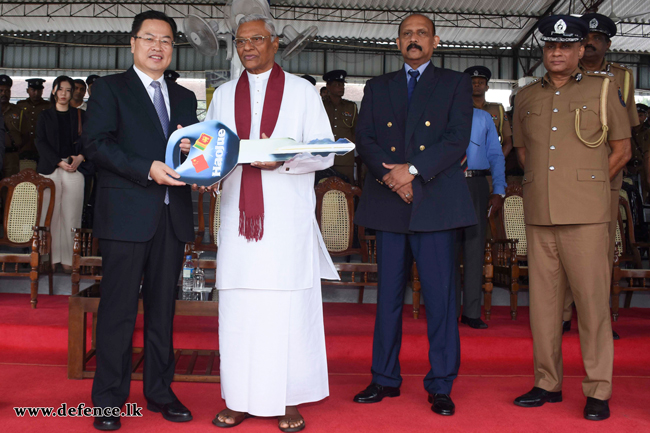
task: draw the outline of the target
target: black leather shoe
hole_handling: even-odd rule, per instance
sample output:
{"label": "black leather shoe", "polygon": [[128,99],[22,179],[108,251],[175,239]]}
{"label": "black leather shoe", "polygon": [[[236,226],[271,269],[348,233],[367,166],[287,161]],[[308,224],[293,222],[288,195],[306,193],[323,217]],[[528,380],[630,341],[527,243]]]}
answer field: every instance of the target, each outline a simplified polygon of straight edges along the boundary
{"label": "black leather shoe", "polygon": [[553,403],[562,402],[562,391],[554,392],[550,392],[542,389],[538,387],[534,387],[531,391],[519,397],[514,400],[514,404],[521,407],[537,407],[541,406],[546,403]]}
{"label": "black leather shoe", "polygon": [[186,422],[192,420],[193,418],[189,409],[182,404],[177,398],[174,402],[163,404],[159,404],[152,401],[148,401],[147,408],[150,411],[158,413],[162,413],[163,418],[172,422]]}
{"label": "black leather shoe", "polygon": [[439,415],[448,416],[454,415],[455,411],[455,405],[448,394],[429,394],[428,398],[428,402],[432,403],[431,410]]}
{"label": "black leather shoe", "polygon": [[109,431],[116,430],[120,429],[121,425],[120,418],[118,417],[96,417],[94,420],[93,425],[96,429],[104,431]]}
{"label": "black leather shoe", "polygon": [[563,321],[562,324],[562,334],[566,333],[564,332],[569,332],[571,329],[571,322],[570,320],[568,321]]}
{"label": "black leather shoe", "polygon": [[385,397],[396,397],[400,395],[400,391],[399,387],[393,387],[383,386],[375,383],[371,383],[365,390],[359,393],[354,397],[354,401],[358,403],[374,403],[379,402]]}
{"label": "black leather shoe", "polygon": [[588,420],[592,420],[597,421],[608,419],[610,416],[610,412],[607,400],[601,400],[594,398],[588,397],[584,410],[584,418]]}
{"label": "black leather shoe", "polygon": [[480,318],[475,318],[473,319],[463,315],[460,320],[462,324],[465,324],[472,328],[477,329],[484,329],[488,328],[488,325]]}

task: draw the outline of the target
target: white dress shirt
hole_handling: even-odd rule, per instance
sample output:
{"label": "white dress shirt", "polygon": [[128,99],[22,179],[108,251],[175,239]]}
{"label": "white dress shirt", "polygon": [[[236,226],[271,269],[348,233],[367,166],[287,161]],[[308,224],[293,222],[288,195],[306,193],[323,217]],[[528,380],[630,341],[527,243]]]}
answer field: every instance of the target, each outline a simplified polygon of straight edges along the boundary
{"label": "white dress shirt", "polygon": [[[154,99],[155,89],[151,84],[154,80],[146,74],[140,70],[134,65],[133,67],[136,73],[142,82],[153,104]],[[163,75],[156,80],[161,84],[161,89],[167,112],[169,118],[171,113],[170,105],[168,89]],[[172,125],[170,125],[170,129],[172,129]]]}

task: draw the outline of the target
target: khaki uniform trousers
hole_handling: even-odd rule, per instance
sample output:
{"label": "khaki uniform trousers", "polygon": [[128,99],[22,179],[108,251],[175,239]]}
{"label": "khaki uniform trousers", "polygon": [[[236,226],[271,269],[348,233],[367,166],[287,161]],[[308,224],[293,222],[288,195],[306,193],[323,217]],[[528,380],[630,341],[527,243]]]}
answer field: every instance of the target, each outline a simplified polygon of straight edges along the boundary
{"label": "khaki uniform trousers", "polygon": [[612,390],[613,352],[613,340],[609,308],[609,302],[611,266],[608,262],[606,249],[609,241],[608,223],[595,224],[543,226],[527,225],[530,304],[530,319],[533,338],[535,381],[535,386],[551,392],[561,391],[563,376],[562,349],[562,315],[566,289],[571,286],[577,310],[580,341],[584,366],[587,375],[583,382],[583,392],[585,396],[605,400],[610,398]]}
{"label": "khaki uniform trousers", "polygon": [[[608,255],[610,270],[613,266],[613,264],[615,249],[615,240],[619,209],[619,190],[611,190],[611,220],[609,224],[609,236]],[[571,290],[567,290],[564,304],[563,321],[571,321],[573,309],[572,306],[574,299]]]}

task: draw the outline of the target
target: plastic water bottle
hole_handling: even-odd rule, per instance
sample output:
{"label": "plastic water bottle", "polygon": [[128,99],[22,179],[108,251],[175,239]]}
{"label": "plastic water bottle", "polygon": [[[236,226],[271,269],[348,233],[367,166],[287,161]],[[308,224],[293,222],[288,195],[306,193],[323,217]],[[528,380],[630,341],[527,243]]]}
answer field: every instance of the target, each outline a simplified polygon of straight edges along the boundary
{"label": "plastic water bottle", "polygon": [[183,266],[182,275],[182,292],[192,292],[194,288],[194,266],[192,260],[191,255],[187,255],[186,260]]}

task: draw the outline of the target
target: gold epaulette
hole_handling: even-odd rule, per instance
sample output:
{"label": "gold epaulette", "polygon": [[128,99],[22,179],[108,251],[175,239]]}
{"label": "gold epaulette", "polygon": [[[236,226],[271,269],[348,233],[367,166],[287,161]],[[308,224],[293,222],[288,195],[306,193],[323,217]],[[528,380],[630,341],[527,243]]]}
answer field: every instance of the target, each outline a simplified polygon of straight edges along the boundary
{"label": "gold epaulette", "polygon": [[619,69],[625,71],[631,72],[631,69],[624,65],[612,62],[610,62],[609,64],[608,62],[608,67],[613,68]]}
{"label": "gold epaulette", "polygon": [[612,68],[617,69],[623,72],[624,76],[623,83],[618,83],[622,89],[622,94],[626,96],[624,97],[628,100],[630,96],[633,102],[634,95],[629,95],[631,87],[631,82],[633,85],[633,74],[632,70],[625,66],[621,64],[615,63],[608,63],[607,68],[609,70]]}
{"label": "gold epaulette", "polygon": [[584,71],[585,74],[589,76],[593,76],[603,78],[609,78],[611,82],[611,80],[614,76],[614,74],[610,72],[606,71]]}

